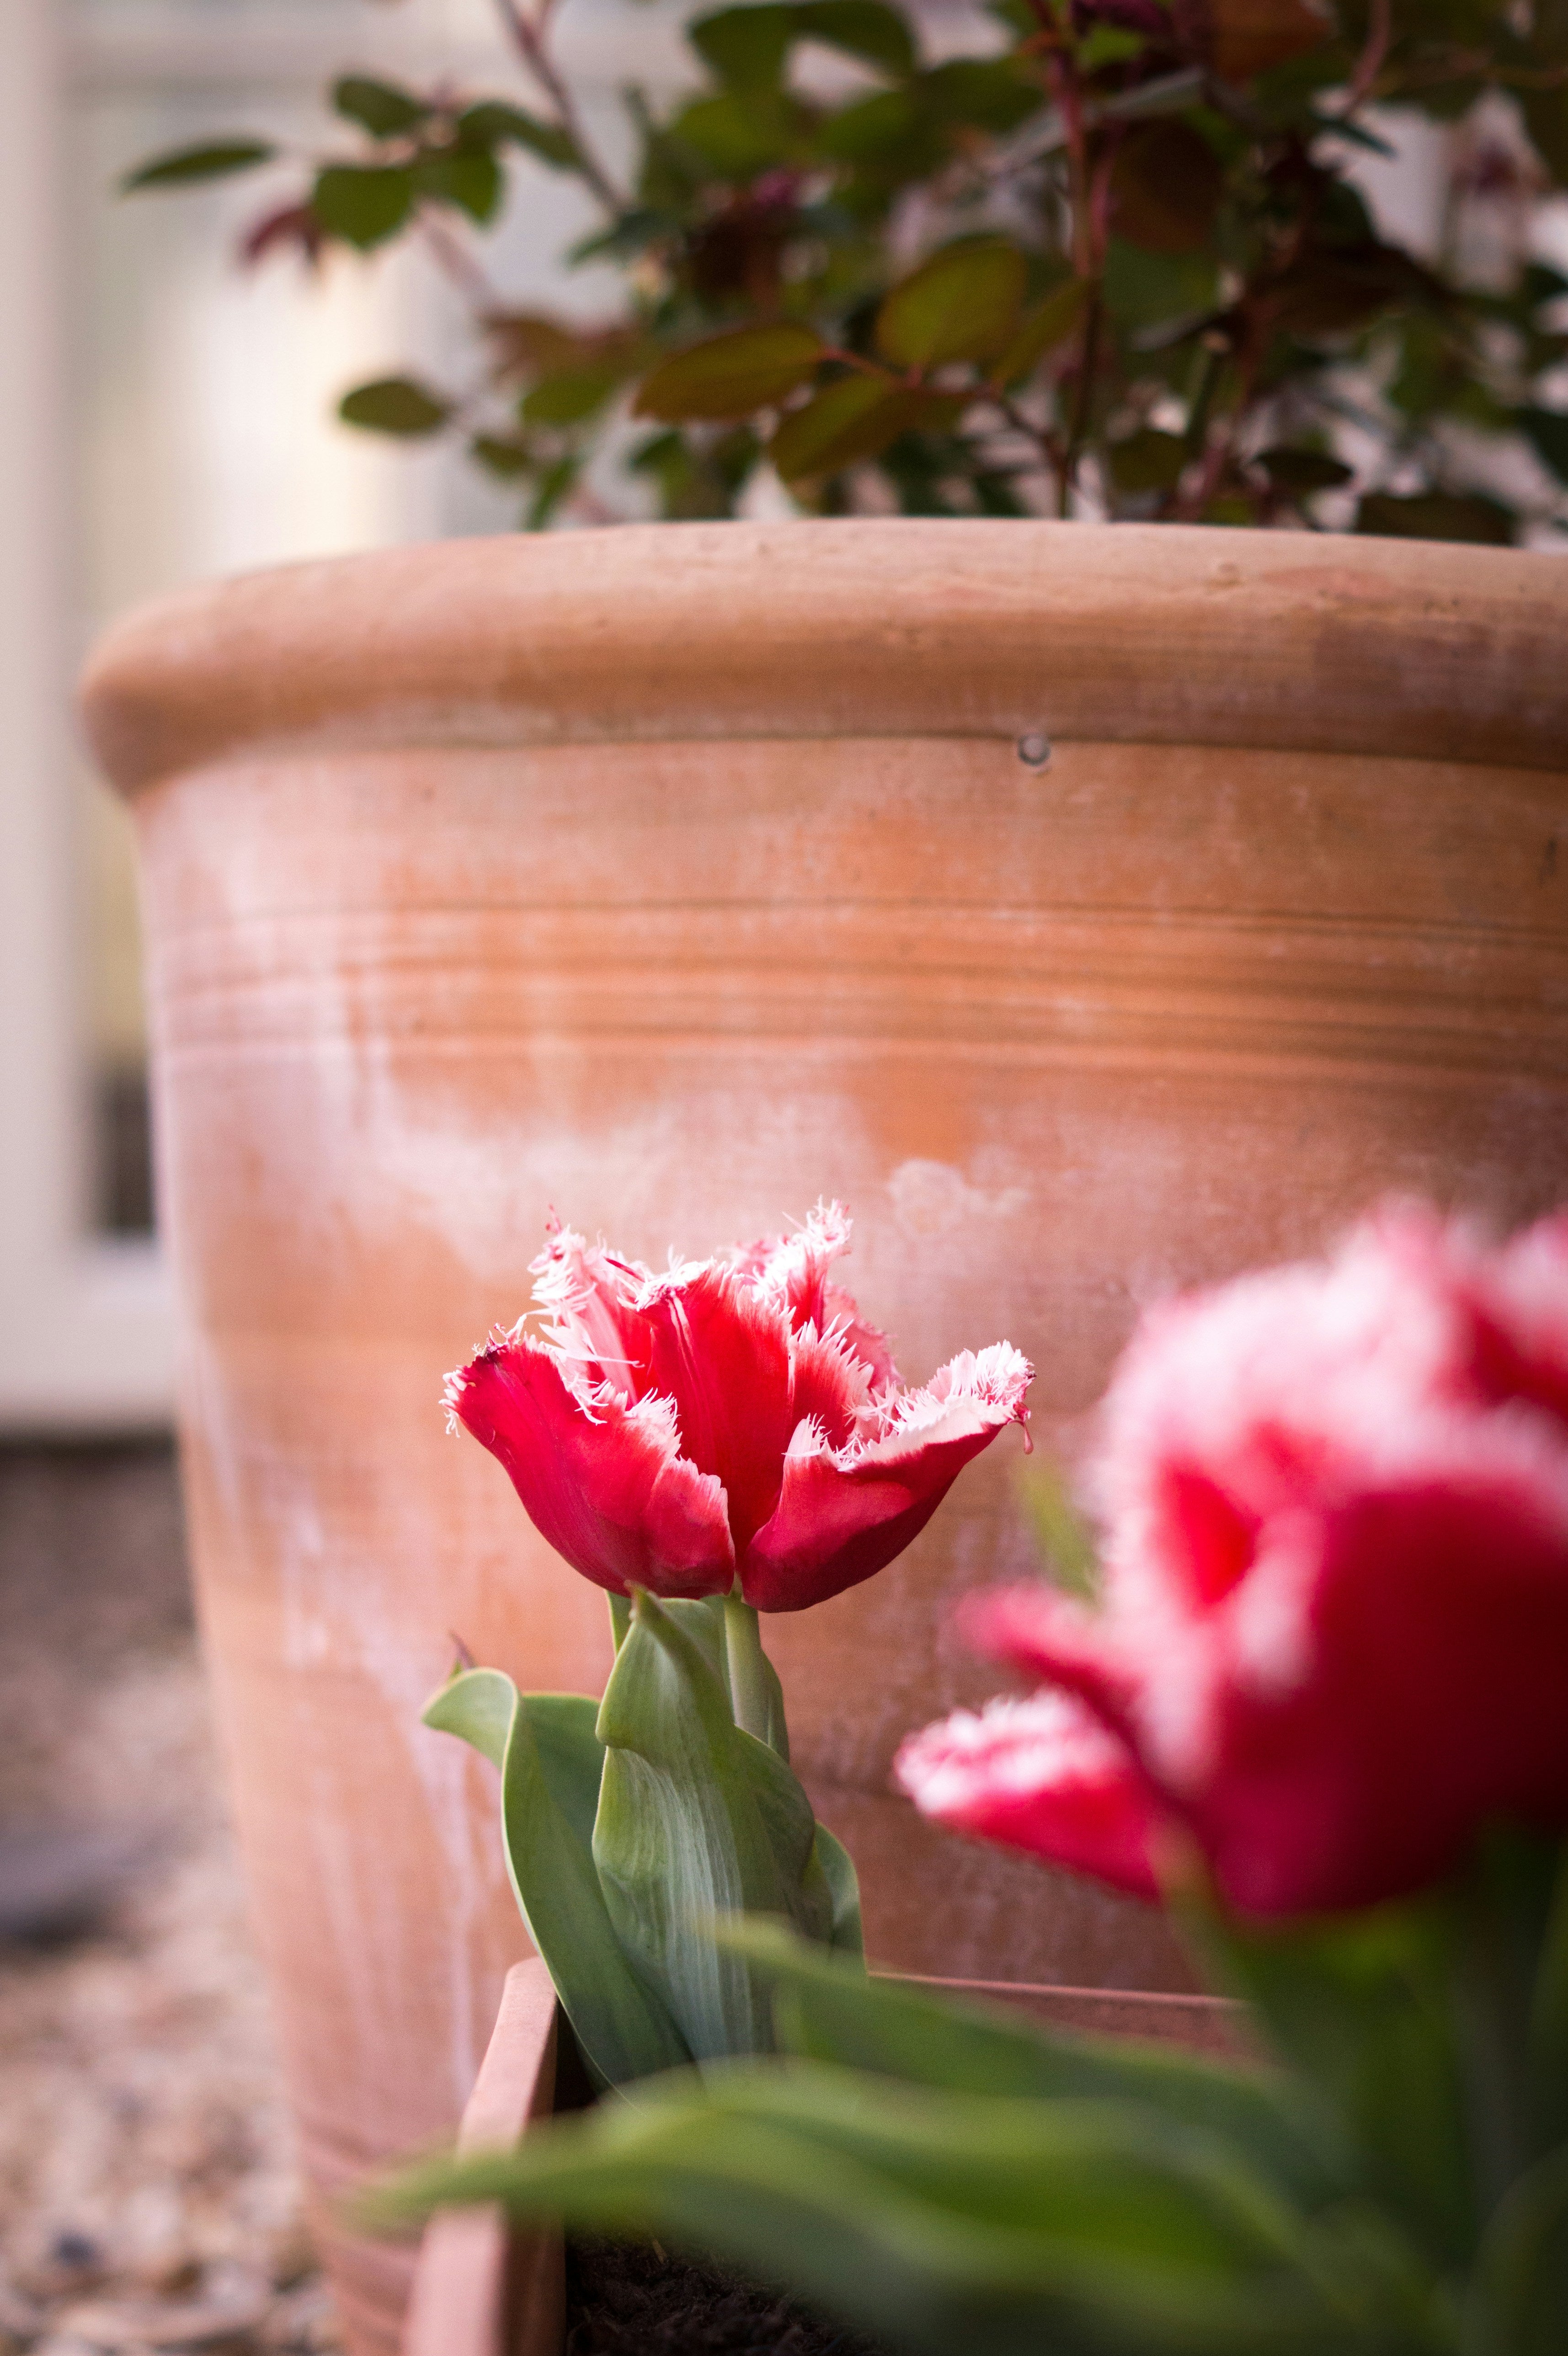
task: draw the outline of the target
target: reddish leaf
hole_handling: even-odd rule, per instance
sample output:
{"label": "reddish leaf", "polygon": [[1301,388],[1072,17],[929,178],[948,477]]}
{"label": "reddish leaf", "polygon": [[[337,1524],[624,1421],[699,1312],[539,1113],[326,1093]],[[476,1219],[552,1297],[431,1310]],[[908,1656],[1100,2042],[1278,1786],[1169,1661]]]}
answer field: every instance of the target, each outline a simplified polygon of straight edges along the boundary
{"label": "reddish leaf", "polygon": [[1202,248],[1210,237],[1223,192],[1224,175],[1213,150],[1199,133],[1177,120],[1159,120],[1134,127],[1116,154],[1111,183],[1114,224],[1119,235],[1147,251],[1168,254],[1187,253]]}

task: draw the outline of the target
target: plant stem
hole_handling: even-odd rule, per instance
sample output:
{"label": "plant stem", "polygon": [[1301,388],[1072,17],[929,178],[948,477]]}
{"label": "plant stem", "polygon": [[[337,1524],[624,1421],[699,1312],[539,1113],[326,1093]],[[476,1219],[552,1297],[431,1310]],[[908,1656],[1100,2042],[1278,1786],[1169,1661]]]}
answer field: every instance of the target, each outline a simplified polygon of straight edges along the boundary
{"label": "plant stem", "polygon": [[764,1743],[769,1740],[772,1714],[772,1696],[767,1666],[761,1642],[759,1614],[737,1593],[724,1599],[726,1645],[735,1725]]}
{"label": "plant stem", "polygon": [[1097,369],[1102,303],[1098,283],[1092,283],[1082,336],[1080,364],[1072,420],[1059,482],[1058,514],[1064,518],[1072,513],[1072,496],[1075,485],[1079,463],[1089,431],[1094,379]]}
{"label": "plant stem", "polygon": [[536,82],[554,106],[558,126],[571,137],[579,157],[583,178],[613,216],[626,210],[627,199],[615,186],[587,143],[573,97],[549,54],[545,37],[546,6],[536,23],[517,0],[496,0],[504,28]]}

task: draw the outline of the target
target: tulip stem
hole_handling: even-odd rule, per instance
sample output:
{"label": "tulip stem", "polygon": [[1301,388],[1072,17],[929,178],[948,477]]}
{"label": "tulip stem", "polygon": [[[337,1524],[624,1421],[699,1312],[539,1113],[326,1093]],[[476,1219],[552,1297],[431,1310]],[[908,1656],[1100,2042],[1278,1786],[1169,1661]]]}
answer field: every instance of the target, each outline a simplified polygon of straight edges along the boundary
{"label": "tulip stem", "polygon": [[724,1612],[727,1654],[732,1706],[736,1726],[765,1743],[773,1740],[773,1697],[774,1684],[762,1645],[758,1612],[735,1593],[725,1599]]}

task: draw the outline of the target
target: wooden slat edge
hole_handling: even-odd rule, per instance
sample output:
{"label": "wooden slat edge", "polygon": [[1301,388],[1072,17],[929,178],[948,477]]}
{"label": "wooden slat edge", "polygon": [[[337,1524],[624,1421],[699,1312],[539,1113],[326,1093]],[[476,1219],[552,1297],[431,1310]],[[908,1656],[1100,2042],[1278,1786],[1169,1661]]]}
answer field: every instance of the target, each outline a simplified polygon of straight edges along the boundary
{"label": "wooden slat edge", "polygon": [[[559,2233],[509,2230],[500,2207],[446,2211],[433,2219],[422,2238],[404,2331],[403,2356],[560,2356],[564,2334],[564,2255]],[[555,1994],[544,1964],[537,1958],[513,1967],[507,1976],[496,2022],[459,2131],[458,2148],[467,2150],[515,2144],[531,2122],[550,2114],[555,2094],[558,2019]]]}

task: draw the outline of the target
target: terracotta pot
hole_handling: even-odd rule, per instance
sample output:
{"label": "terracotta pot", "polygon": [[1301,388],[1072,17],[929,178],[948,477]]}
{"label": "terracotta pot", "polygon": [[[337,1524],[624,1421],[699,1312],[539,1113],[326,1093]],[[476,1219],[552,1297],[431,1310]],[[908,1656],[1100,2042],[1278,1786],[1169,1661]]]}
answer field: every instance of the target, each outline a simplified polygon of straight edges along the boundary
{"label": "terracotta pot", "polygon": [[[404,2331],[403,2356],[562,2356],[565,2328],[564,2248],[559,2233],[512,2227],[498,2205],[441,2212],[427,2227],[420,2246]],[[518,2142],[534,2122],[587,2101],[587,2083],[545,1967],[537,1958],[508,1972],[494,2031],[460,2127],[458,2144],[464,2150],[505,2148]],[[1238,2006],[1212,1997],[1104,1991],[933,1979],[920,1983],[1010,2005],[1059,2028],[1157,2041],[1231,2056],[1247,2051]]]}
{"label": "terracotta pot", "polygon": [[[132,798],[143,847],[162,1202],[182,1310],[182,1428],[193,1552],[237,1814],[308,2171],[323,2191],[452,2129],[522,1939],[500,1872],[492,1790],[460,1746],[416,1724],[457,1634],[532,1687],[594,1687],[609,1661],[602,1600],[537,1542],[496,1464],[442,1429],[440,1375],[524,1301],[548,1205],[648,1259],[774,1228],[826,1191],[859,1215],[852,1284],[912,1376],[1004,1333],[1037,1361],[1036,1431],[1048,1447],[1089,1408],[1142,1303],[1174,1285],[1310,1248],[1381,1190],[1415,1187],[1516,1219],[1563,1194],[1568,1126],[1568,568],[1529,554],[1314,536],[1012,523],[896,521],[636,530],[419,547],[193,591],[121,626],[89,673],[87,719],[105,766]],[[944,1633],[959,1590],[1031,1560],[1013,1497],[1010,1438],[979,1462],[899,1566],[831,1605],[771,1629],[807,1783],[861,1864],[873,1954],[901,1970],[1121,1987],[1184,1986],[1177,1951],[1147,1912],[925,1831],[885,1786],[901,1734],[992,1682]],[[337,2240],[332,2263],[357,2356],[390,2348],[403,2289],[383,2252]]]}

